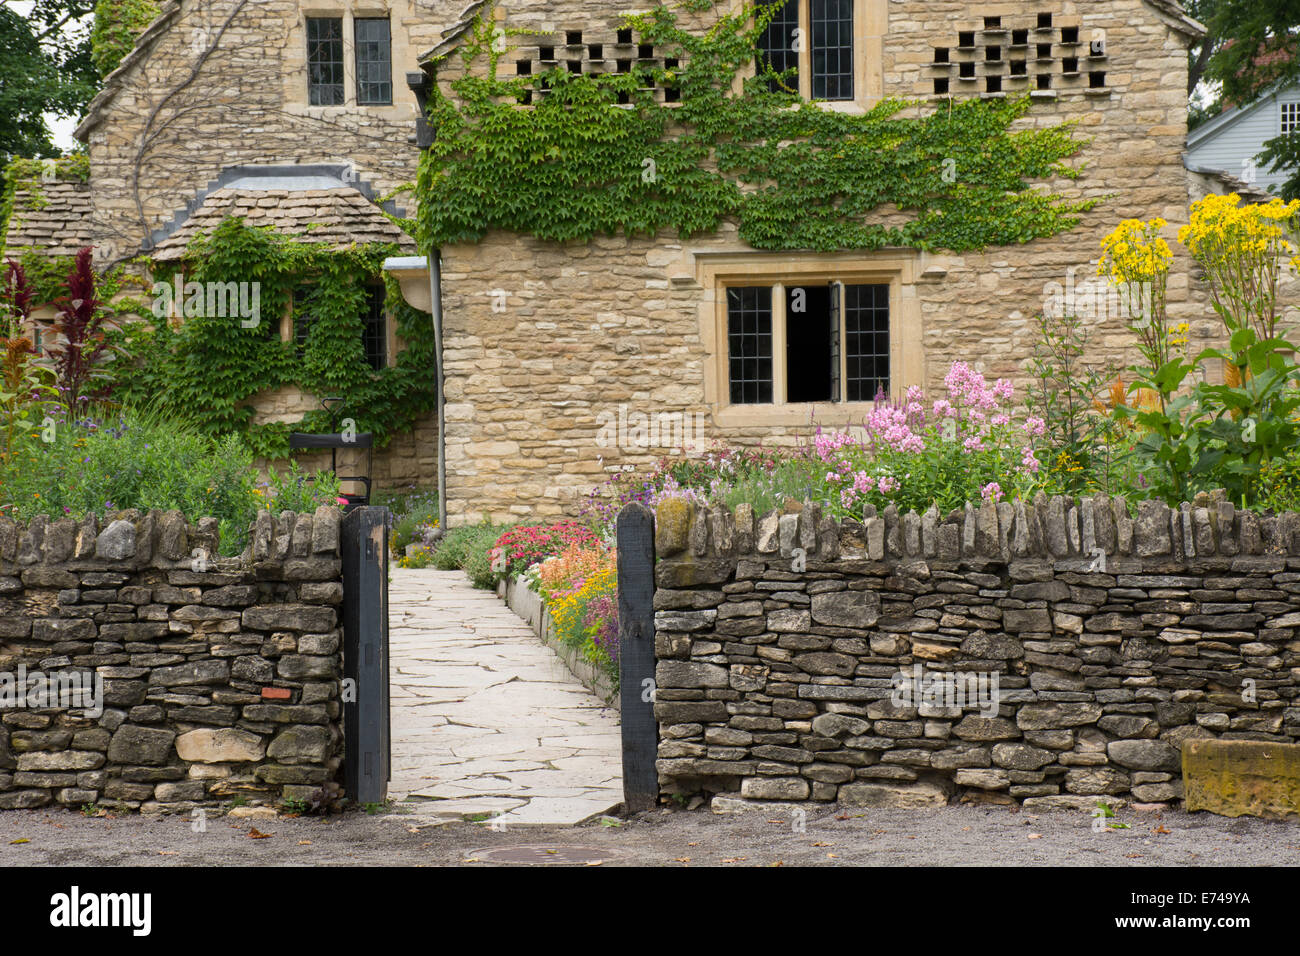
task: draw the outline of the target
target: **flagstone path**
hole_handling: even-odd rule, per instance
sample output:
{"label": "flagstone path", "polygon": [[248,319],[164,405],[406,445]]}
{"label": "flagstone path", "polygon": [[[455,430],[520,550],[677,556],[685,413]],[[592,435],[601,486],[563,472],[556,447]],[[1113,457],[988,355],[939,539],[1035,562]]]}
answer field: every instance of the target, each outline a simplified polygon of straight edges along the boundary
{"label": "flagstone path", "polygon": [[622,801],[621,741],[617,714],[580,684],[551,649],[492,592],[474,589],[461,571],[393,569],[390,587],[390,669],[392,772],[389,793],[398,812],[391,819],[418,824],[489,818],[493,825],[575,824],[612,809]]}

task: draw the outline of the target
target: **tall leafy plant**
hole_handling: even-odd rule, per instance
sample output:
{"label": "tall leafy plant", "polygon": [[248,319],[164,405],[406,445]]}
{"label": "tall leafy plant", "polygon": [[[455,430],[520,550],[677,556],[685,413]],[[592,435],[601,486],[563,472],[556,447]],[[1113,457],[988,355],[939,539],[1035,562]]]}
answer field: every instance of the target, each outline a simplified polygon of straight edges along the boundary
{"label": "tall leafy plant", "polygon": [[1087,363],[1089,331],[1077,315],[1067,312],[1060,315],[1043,314],[1037,317],[1039,337],[1026,369],[1031,377],[1027,404],[1030,412],[1044,422],[1045,469],[1041,479],[1056,493],[1078,495],[1094,489],[1112,492],[1116,463],[1116,443],[1120,429],[1114,419],[1105,414],[1099,400],[1115,372]]}
{"label": "tall leafy plant", "polygon": [[112,324],[104,304],[97,296],[96,284],[97,278],[92,261],[92,248],[88,246],[80,249],[65,280],[66,294],[54,302],[58,308],[55,326],[58,335],[49,350],[54,363],[58,387],[72,412],[77,414],[83,402],[89,400],[92,381],[105,375],[99,364],[109,344],[105,334]]}
{"label": "tall leafy plant", "polygon": [[1300,441],[1300,425],[1296,420],[1300,391],[1295,388],[1298,372],[1294,359],[1296,346],[1278,333],[1278,283],[1288,260],[1294,265],[1294,238],[1300,200],[1241,206],[1237,195],[1205,197],[1192,206],[1190,223],[1180,230],[1180,239],[1204,270],[1215,310],[1223,322],[1229,347],[1206,349],[1197,360],[1214,359],[1224,363],[1224,383],[1199,385],[1199,398],[1216,416],[1206,431],[1221,447],[1218,460],[1209,463],[1223,474],[1224,484],[1247,504],[1258,499],[1260,473],[1271,461],[1292,451]]}
{"label": "tall leafy plant", "polygon": [[1128,388],[1130,394],[1155,396],[1153,401],[1116,405],[1112,413],[1119,422],[1134,424],[1141,434],[1134,449],[1144,465],[1152,493],[1174,502],[1188,498],[1190,476],[1203,470],[1205,412],[1183,386],[1196,366],[1186,358],[1184,329],[1170,321],[1167,305],[1168,277],[1174,254],[1160,232],[1168,223],[1158,218],[1148,221],[1124,220],[1102,242],[1103,252],[1098,271],[1120,289],[1119,301],[1143,361],[1130,367],[1133,379]]}
{"label": "tall leafy plant", "polygon": [[[1186,355],[1187,324],[1170,325],[1164,296],[1172,254],[1160,233],[1165,221],[1125,221],[1105,240],[1101,271],[1127,292],[1131,322],[1144,363],[1131,368],[1137,377],[1130,389],[1149,388],[1159,400],[1143,408],[1116,407],[1116,417],[1135,422],[1144,432],[1137,446],[1147,465],[1153,492],[1173,502],[1187,499],[1193,491],[1223,486],[1244,506],[1257,506],[1262,499],[1261,477],[1273,462],[1300,443],[1300,395],[1294,345],[1278,334],[1278,282],[1285,267],[1296,268],[1294,236],[1300,202],[1241,205],[1239,195],[1208,196],[1191,207],[1190,223],[1180,230],[1179,239],[1204,270],[1214,309],[1222,321],[1227,348],[1211,347],[1190,358]],[[1223,383],[1211,383],[1212,362],[1221,363]]]}

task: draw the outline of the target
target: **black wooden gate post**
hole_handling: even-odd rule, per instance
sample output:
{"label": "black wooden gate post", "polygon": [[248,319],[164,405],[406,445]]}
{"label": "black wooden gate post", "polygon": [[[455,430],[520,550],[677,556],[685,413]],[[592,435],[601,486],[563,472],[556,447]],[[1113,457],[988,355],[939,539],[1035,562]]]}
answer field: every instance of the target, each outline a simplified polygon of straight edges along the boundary
{"label": "black wooden gate post", "polygon": [[658,740],[658,725],[654,714],[655,640],[654,609],[655,577],[654,514],[640,503],[631,503],[620,512],[617,523],[619,616],[620,692],[625,810],[630,813],[649,809],[657,804],[658,777],[655,765]]}
{"label": "black wooden gate post", "polygon": [[342,519],[341,538],[344,597],[343,607],[345,691],[344,698],[345,787],[348,797],[358,803],[381,803],[386,799],[390,770],[388,588],[388,508],[365,506],[352,509]]}

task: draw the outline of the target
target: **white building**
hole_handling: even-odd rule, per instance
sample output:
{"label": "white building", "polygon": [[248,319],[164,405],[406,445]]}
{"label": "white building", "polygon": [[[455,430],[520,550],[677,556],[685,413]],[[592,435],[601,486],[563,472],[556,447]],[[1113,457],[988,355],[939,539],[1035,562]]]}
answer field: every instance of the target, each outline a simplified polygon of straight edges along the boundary
{"label": "white building", "polygon": [[1187,166],[1198,171],[1223,171],[1245,182],[1275,195],[1280,194],[1280,186],[1291,176],[1288,170],[1271,171],[1259,157],[1265,142],[1285,133],[1300,129],[1300,80],[1281,84],[1244,107],[1228,109],[1188,134]]}

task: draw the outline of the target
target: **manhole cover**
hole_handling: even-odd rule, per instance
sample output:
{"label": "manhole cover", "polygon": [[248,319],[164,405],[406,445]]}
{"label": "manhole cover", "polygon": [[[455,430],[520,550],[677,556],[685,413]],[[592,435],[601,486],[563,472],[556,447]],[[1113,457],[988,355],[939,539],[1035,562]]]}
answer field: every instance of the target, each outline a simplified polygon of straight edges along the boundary
{"label": "manhole cover", "polygon": [[565,865],[576,866],[607,862],[618,857],[618,851],[577,846],[548,845],[528,845],[479,849],[468,854],[466,859],[489,863],[533,865]]}

